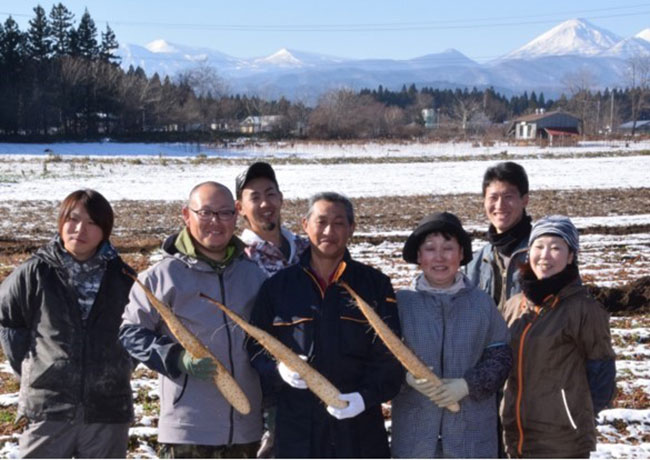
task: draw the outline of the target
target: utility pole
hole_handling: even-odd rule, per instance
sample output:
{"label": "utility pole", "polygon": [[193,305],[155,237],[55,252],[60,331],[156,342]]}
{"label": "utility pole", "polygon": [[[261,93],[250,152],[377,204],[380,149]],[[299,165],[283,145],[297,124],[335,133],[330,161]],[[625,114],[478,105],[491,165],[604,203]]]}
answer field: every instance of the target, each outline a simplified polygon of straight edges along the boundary
{"label": "utility pole", "polygon": [[613,136],[613,129],[614,131],[613,124],[614,104],[614,90],[613,88],[611,92],[610,105],[610,138],[612,134]]}

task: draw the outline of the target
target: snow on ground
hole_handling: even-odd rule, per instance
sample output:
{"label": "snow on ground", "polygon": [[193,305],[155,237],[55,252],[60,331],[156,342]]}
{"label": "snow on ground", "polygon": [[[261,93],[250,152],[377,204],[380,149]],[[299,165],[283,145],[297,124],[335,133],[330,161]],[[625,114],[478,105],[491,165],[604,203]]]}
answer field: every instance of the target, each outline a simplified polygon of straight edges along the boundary
{"label": "snow on ground", "polygon": [[[589,277],[590,281],[601,286],[619,285],[650,273],[650,234],[616,235],[589,234],[580,236],[581,249],[579,257],[581,274]],[[408,286],[416,273],[416,267],[405,263],[402,258],[402,249],[409,232],[386,232],[386,240],[377,245],[366,242],[355,243],[350,246],[351,255],[360,261],[379,268],[390,277],[395,288]],[[581,223],[587,226],[598,225],[609,218],[596,217],[587,219],[582,219]],[[473,241],[473,250],[477,250],[487,242],[476,237]],[[381,236],[385,233],[364,232],[365,235]],[[643,221],[646,217],[641,217],[638,221]],[[485,230],[484,224],[480,229]],[[625,250],[621,251],[622,246]]]}
{"label": "snow on ground", "polygon": [[[146,161],[137,164],[125,159],[109,163],[90,160],[85,163],[29,161],[10,155],[0,156],[0,200],[62,199],[70,192],[81,187],[97,189],[110,200],[128,199],[143,200],[183,200],[195,184],[208,180],[215,180],[233,188],[235,177],[245,168],[244,164],[223,164],[193,163],[191,158],[172,162]],[[338,164],[278,164],[274,168],[286,199],[305,198],[317,191],[334,190],[352,197],[372,196],[480,193],[483,173],[494,161],[447,161],[443,162]],[[519,161],[528,172],[531,190],[636,188],[648,186],[648,172],[650,168],[650,156],[543,159],[528,159]]]}
{"label": "snow on ground", "polygon": [[[60,200],[71,191],[83,187],[97,188],[109,199],[182,200],[196,183],[206,180],[216,180],[233,187],[235,176],[245,168],[244,163],[230,164],[196,163],[191,157],[203,153],[231,158],[302,158],[424,156],[439,157],[495,155],[507,149],[508,157],[541,153],[546,158],[517,160],[528,170],[532,190],[557,189],[647,187],[650,156],[571,158],[548,158],[556,154],[617,151],[638,151],[650,149],[650,141],[626,146],[620,143],[587,143],[564,149],[544,149],[497,144],[492,147],[472,147],[468,144],[365,144],[265,145],[234,151],[193,151],[186,146],[130,145],[108,143],[90,144],[20,145],[0,144],[0,153],[15,153],[21,155],[0,155],[0,202],[19,200]],[[297,164],[285,163],[274,166],[286,198],[303,198],[317,190],[337,190],[352,197],[424,194],[479,193],[483,172],[494,160],[442,161],[403,163]],[[603,286],[650,273],[650,234],[626,235],[581,234],[581,272]],[[640,409],[615,408],[603,411],[598,418],[599,444],[591,458],[650,458],[650,411],[643,402]],[[646,318],[613,319],[612,333],[618,357],[617,376],[619,390],[625,397],[640,394],[650,398],[650,354],[647,342],[650,332]],[[360,241],[350,247],[353,257],[377,267],[392,278],[395,288],[406,287],[417,271],[401,260],[401,253],[408,231],[387,231],[377,228],[357,235],[385,239],[378,245]],[[136,422],[130,432],[138,447],[130,454],[137,458],[151,458],[157,456],[148,440],[155,436],[158,380],[145,375],[132,380],[132,388],[139,401],[136,407]],[[650,215],[623,216],[575,217],[574,221],[580,229],[648,224]],[[16,436],[1,438],[0,458],[17,458]],[[110,156],[112,161],[69,162],[67,155],[86,156],[95,154]],[[0,396],[0,406],[16,405],[17,393]],[[62,160],[44,163],[46,147],[63,156]],[[485,222],[467,222],[468,230],[485,231]],[[0,365],[0,372],[12,372],[6,362]],[[174,157],[174,162],[154,157],[160,154]],[[474,249],[485,243],[478,238],[474,242]],[[143,160],[133,161],[131,155],[141,156]]]}
{"label": "snow on ground", "polygon": [[240,147],[219,147],[187,143],[128,143],[110,142],[27,144],[0,143],[0,154],[38,155],[53,154],[57,155],[96,156],[113,156],[117,155],[134,156],[193,156],[197,155],[216,156],[228,158],[249,158],[263,156],[324,159],[329,158],[364,157],[433,157],[502,155],[506,152],[512,156],[535,155],[561,155],[569,153],[626,152],[650,150],[650,141],[628,142],[621,140],[612,141],[581,141],[577,146],[544,148],[533,145],[511,145],[505,142],[496,142],[489,146],[470,142],[422,142],[387,143],[369,142],[365,143],[309,142],[255,142],[247,144],[239,143]]}

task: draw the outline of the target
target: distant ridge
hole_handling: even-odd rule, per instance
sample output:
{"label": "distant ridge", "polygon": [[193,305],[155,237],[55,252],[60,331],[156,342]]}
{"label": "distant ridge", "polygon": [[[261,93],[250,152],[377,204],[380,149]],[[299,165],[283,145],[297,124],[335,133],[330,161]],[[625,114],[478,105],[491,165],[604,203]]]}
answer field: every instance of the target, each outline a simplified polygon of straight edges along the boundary
{"label": "distant ridge", "polygon": [[161,38],[142,46],[128,44],[120,46],[121,65],[125,68],[140,66],[148,75],[173,76],[186,69],[200,65],[213,66],[233,92],[258,95],[270,98],[284,97],[313,102],[324,92],[343,87],[354,89],[383,87],[393,89],[412,84],[440,88],[491,87],[504,94],[520,93],[525,90],[543,92],[549,97],[555,97],[565,91],[566,77],[577,69],[586,70],[594,76],[594,85],[599,88],[622,86],[627,59],[633,56],[650,56],[650,28],[644,29],[632,37],[623,38],[584,19],[570,19],[555,26],[522,46],[503,56],[488,63],[480,64],[453,48],[404,60],[386,59],[349,59],[287,48],[283,48],[267,56],[248,58],[235,57],[210,48],[189,46],[168,42]]}

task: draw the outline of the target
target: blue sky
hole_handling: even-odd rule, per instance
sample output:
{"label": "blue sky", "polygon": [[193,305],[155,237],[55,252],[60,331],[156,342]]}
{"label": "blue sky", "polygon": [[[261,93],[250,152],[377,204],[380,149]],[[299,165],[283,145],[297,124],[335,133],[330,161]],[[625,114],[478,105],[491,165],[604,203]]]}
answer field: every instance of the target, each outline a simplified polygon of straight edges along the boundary
{"label": "blue sky", "polygon": [[[79,18],[86,7],[102,31],[108,21],[121,42],[143,45],[160,37],[172,43],[209,47],[237,57],[265,56],[285,47],[298,50],[351,58],[381,58],[406,59],[454,48],[476,61],[486,61],[500,56],[521,46],[564,20],[580,17],[624,37],[631,36],[650,26],[650,2],[629,0],[615,1],[596,0],[584,1],[548,0],[540,2],[469,0],[339,0],[317,1],[261,0],[229,1],[211,0],[96,0],[68,0],[61,2]],[[4,21],[11,13],[24,31],[37,3],[29,0],[0,0],[0,21]],[[40,2],[48,13],[53,3]]]}

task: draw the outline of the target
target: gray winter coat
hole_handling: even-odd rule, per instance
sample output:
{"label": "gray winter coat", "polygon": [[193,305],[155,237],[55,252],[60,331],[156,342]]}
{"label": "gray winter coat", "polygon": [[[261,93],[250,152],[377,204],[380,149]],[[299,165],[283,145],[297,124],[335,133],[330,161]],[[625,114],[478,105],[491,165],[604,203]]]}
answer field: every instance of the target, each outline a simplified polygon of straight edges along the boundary
{"label": "gray winter coat", "polygon": [[502,276],[501,284],[506,290],[506,299],[510,298],[521,291],[518,269],[519,266],[526,262],[527,256],[527,249],[528,243],[527,239],[522,239],[513,252],[512,256],[504,274],[495,272],[495,250],[492,244],[488,243],[473,254],[473,258],[467,266],[465,272],[468,278],[478,287],[489,294],[498,305],[499,299],[495,299],[497,277]]}
{"label": "gray winter coat", "polygon": [[165,252],[163,260],[139,275],[139,279],[150,288],[157,297],[171,307],[176,316],[201,340],[229,371],[237,381],[250,401],[252,411],[246,416],[234,410],[223,397],[212,381],[203,381],[179,372],[177,362],[181,347],[173,337],[157,312],[153,310],[140,287],[133,286],[124,315],[120,338],[131,355],[160,373],[160,394],[161,400],[158,441],[164,443],[215,445],[241,444],[259,441],[262,435],[261,390],[258,374],[251,366],[244,344],[247,335],[239,328],[234,327],[216,307],[198,296],[203,293],[221,302],[245,318],[249,317],[257,291],[265,278],[264,273],[243,254],[243,243],[238,241],[238,250],[232,261],[221,271],[217,271],[204,262],[177,252],[172,235],[163,246]]}
{"label": "gray winter coat", "polygon": [[[488,294],[475,287],[465,277],[466,287],[455,294],[434,294],[413,289],[397,291],[398,308],[404,342],[441,378],[463,378],[480,360],[485,350],[491,347],[501,347],[508,343],[508,331],[505,323]],[[402,390],[392,402],[392,453],[394,457],[407,457],[430,458],[435,457],[439,435],[444,456],[461,458],[476,457],[488,458],[497,456],[497,405],[495,393],[478,401],[468,396],[460,401],[460,412],[454,413],[439,408],[419,392],[407,385],[403,385]]]}

